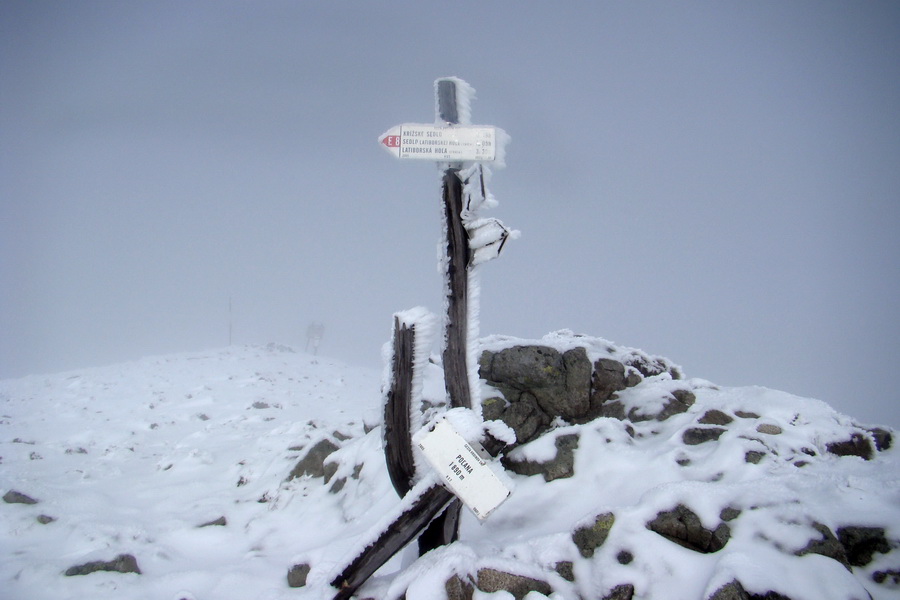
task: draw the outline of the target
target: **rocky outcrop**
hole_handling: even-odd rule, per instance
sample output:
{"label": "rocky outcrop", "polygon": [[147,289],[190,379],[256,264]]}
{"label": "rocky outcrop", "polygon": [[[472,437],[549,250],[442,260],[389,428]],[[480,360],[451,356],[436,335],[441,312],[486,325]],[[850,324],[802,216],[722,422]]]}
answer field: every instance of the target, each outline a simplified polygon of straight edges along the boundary
{"label": "rocky outcrop", "polygon": [[489,396],[481,403],[485,420],[501,420],[514,430],[519,444],[528,442],[546,432],[557,418],[569,423],[584,423],[601,416],[640,421],[657,419],[661,421],[687,410],[694,402],[694,394],[687,389],[677,389],[668,394],[662,409],[654,413],[646,413],[632,406],[628,411],[617,399],[616,393],[637,385],[646,378],[668,373],[674,380],[681,377],[679,370],[661,359],[649,357],[634,351],[619,360],[608,357],[600,357],[592,363],[585,348],[578,346],[562,351],[546,345],[517,345],[495,351],[485,350],[479,359],[479,374],[500,395]]}
{"label": "rocky outcrop", "polygon": [[482,354],[480,361],[480,374],[491,385],[501,392],[506,402],[497,416],[515,430],[519,441],[523,442],[534,437],[550,424],[550,414],[570,421],[587,417],[591,407],[591,364],[584,348],[576,348],[563,352],[547,346],[515,346],[495,353],[487,351]]}
{"label": "rocky outcrop", "polygon": [[[623,456],[654,451],[680,473],[672,479],[690,481],[699,491],[722,480],[739,482],[734,473],[747,464],[747,477],[760,477],[773,467],[785,471],[813,464],[804,474],[835,460],[835,456],[871,460],[892,445],[892,433],[885,429],[868,429],[845,421],[810,435],[810,423],[802,413],[767,409],[768,404],[741,400],[719,401],[723,395],[712,384],[698,380],[682,380],[680,371],[662,359],[588,341],[584,347],[576,335],[570,348],[556,338],[543,343],[496,344],[481,354],[479,373],[488,385],[480,407],[484,420],[500,420],[514,431],[517,441],[505,450],[500,462],[511,473],[556,482],[561,494],[579,494],[577,468],[592,471],[591,482],[624,475]],[[562,543],[535,560],[521,559],[527,552],[506,553],[501,567],[485,555],[445,578],[443,591],[448,600],[470,600],[482,594],[506,593],[516,599],[547,596],[576,597],[593,584],[581,580],[604,565],[624,575],[611,577],[591,593],[599,600],[628,600],[646,593],[646,583],[627,579],[630,568],[640,570],[655,560],[652,552],[697,553],[697,560],[724,561],[743,550],[745,528],[762,525],[754,538],[783,554],[787,561],[814,554],[831,560],[838,571],[888,589],[900,578],[892,564],[874,561],[900,543],[885,532],[887,528],[825,525],[828,516],[811,512],[808,521],[798,522],[790,510],[736,496],[724,501],[717,520],[708,518],[709,497],[694,504],[690,495],[679,495],[663,502],[651,514],[609,510],[609,502],[578,503],[580,512],[559,532]],[[321,476],[328,490],[346,503],[368,472],[341,432],[333,431],[292,449],[299,457],[288,479]],[[738,570],[728,576],[734,580],[703,596],[703,600],[791,600],[775,581],[748,591]],[[287,573],[288,587],[306,587],[311,563],[295,564]],[[597,467],[609,461],[608,473]]]}

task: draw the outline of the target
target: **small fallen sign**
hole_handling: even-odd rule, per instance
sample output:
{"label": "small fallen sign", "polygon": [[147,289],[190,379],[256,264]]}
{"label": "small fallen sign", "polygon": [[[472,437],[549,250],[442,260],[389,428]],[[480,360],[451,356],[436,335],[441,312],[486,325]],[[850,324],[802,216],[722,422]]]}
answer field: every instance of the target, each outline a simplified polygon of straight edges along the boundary
{"label": "small fallen sign", "polygon": [[454,494],[472,511],[479,520],[484,520],[509,497],[511,491],[493,470],[488,462],[490,456],[478,442],[468,443],[446,419],[440,419],[416,437],[417,445],[428,462]]}

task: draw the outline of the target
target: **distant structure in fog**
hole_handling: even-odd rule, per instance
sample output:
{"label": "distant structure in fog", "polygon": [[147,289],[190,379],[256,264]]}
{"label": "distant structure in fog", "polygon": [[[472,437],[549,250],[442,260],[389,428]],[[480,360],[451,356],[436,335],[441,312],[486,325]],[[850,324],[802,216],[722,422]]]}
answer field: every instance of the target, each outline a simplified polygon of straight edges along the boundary
{"label": "distant structure in fog", "polygon": [[317,355],[318,348],[324,335],[324,325],[320,322],[311,322],[307,329],[307,341],[305,351],[309,352],[311,346],[313,355]]}

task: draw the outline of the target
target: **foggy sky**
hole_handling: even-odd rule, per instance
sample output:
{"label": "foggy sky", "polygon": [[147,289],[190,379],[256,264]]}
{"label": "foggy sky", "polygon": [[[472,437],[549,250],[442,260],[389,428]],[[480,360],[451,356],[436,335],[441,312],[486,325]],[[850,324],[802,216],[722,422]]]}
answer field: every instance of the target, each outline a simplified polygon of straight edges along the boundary
{"label": "foggy sky", "polygon": [[824,400],[864,422],[900,426],[898,290],[900,283],[900,4],[893,2],[320,2],[5,2],[0,13],[0,378],[81,368],[158,354],[226,346],[232,322],[234,344],[280,342],[303,348],[309,322],[325,323],[321,352],[362,366],[379,367],[394,312],[419,305],[443,309],[435,252],[440,234],[439,173],[430,163],[397,161],[377,146],[377,137],[393,125],[434,120],[433,80],[458,75],[477,89],[472,122],[500,126],[511,135],[506,169],[495,170],[490,187],[501,205],[489,213],[522,232],[500,259],[482,266],[481,333],[536,337],[563,327],[668,357],[694,376],[725,385],[762,385]]}

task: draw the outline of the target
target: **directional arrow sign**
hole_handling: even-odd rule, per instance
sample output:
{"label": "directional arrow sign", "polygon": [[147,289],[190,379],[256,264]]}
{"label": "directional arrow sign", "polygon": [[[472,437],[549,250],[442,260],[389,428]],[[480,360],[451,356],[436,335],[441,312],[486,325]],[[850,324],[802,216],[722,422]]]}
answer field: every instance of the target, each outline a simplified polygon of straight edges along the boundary
{"label": "directional arrow sign", "polygon": [[379,138],[379,142],[397,158],[455,162],[470,161],[494,161],[496,157],[496,128],[487,126],[443,126],[423,124],[403,124],[390,129]]}

